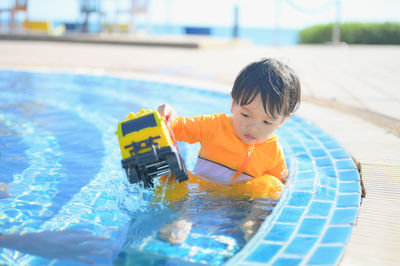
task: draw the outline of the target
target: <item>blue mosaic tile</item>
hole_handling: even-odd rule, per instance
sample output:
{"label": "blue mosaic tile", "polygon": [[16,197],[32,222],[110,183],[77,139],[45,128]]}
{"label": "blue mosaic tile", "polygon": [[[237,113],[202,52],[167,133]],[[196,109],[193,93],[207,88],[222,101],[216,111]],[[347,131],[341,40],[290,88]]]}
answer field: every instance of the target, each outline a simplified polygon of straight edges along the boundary
{"label": "blue mosaic tile", "polygon": [[360,192],[361,188],[360,186],[360,182],[358,181],[351,181],[349,182],[340,182],[339,185],[339,192],[342,193],[356,193]]}
{"label": "blue mosaic tile", "polygon": [[302,146],[298,146],[294,147],[291,147],[291,149],[294,155],[296,155],[306,153],[306,149]]}
{"label": "blue mosaic tile", "polygon": [[333,166],[331,167],[326,167],[318,169],[321,173],[328,177],[336,177],[338,176],[335,168]]}
{"label": "blue mosaic tile", "polygon": [[325,147],[329,150],[333,150],[336,149],[341,148],[340,144],[335,141],[327,141],[329,142],[325,142],[323,143]]}
{"label": "blue mosaic tile", "polygon": [[350,170],[340,171],[338,172],[340,180],[345,181],[352,181],[359,180],[359,173],[357,169],[354,169]]}
{"label": "blue mosaic tile", "polygon": [[278,222],[287,223],[296,223],[299,221],[305,210],[305,208],[300,208],[288,207],[284,207],[282,211],[277,220]]}
{"label": "blue mosaic tile", "polygon": [[344,194],[338,195],[336,203],[337,208],[338,207],[359,207],[360,205],[361,196],[358,192],[357,194]]}
{"label": "blue mosaic tile", "polygon": [[299,145],[299,140],[294,138],[289,138],[285,140],[285,143],[289,144],[289,146],[294,146]]}
{"label": "blue mosaic tile", "polygon": [[343,251],[344,247],[342,246],[322,246],[318,248],[317,248],[310,260],[308,261],[307,265],[335,265],[340,257]]}
{"label": "blue mosaic tile", "polygon": [[269,244],[261,243],[246,259],[246,261],[250,262],[254,262],[265,263],[269,262],[282,247],[282,245]]}
{"label": "blue mosaic tile", "polygon": [[349,156],[347,152],[345,150],[339,149],[340,150],[336,150],[330,151],[331,156],[335,159],[345,159],[349,158]]}
{"label": "blue mosaic tile", "polygon": [[300,265],[300,264],[302,261],[302,259],[296,258],[279,258],[279,259],[275,261],[276,262],[271,265],[276,266],[295,266]]}
{"label": "blue mosaic tile", "polygon": [[305,171],[303,172],[297,172],[296,175],[296,180],[314,180],[314,179],[316,176],[316,172],[314,171]]}
{"label": "blue mosaic tile", "polygon": [[318,167],[329,167],[334,165],[331,159],[329,158],[331,157],[327,157],[323,158],[315,159],[315,162]]}
{"label": "blue mosaic tile", "polygon": [[333,225],[353,224],[354,224],[358,212],[358,208],[348,208],[346,209],[336,209],[331,219],[330,224]]}
{"label": "blue mosaic tile", "polygon": [[333,205],[333,203],[327,202],[312,202],[306,214],[306,216],[324,216],[324,217],[328,216],[330,212]]}
{"label": "blue mosaic tile", "polygon": [[289,206],[307,206],[309,203],[312,197],[312,193],[302,192],[294,192],[292,193],[288,203]]}
{"label": "blue mosaic tile", "polygon": [[305,192],[307,191],[312,192],[314,187],[315,181],[313,180],[295,180],[297,181],[293,184],[292,185],[292,190],[298,192],[303,191],[301,192]]}
{"label": "blue mosaic tile", "polygon": [[274,241],[281,241],[283,242],[288,240],[292,234],[295,228],[295,225],[281,224],[277,223],[273,225],[273,226],[265,238],[265,240]]}
{"label": "blue mosaic tile", "polygon": [[324,200],[331,201],[335,200],[336,194],[336,190],[331,189],[324,187],[320,187],[316,192],[314,198],[316,200]]}
{"label": "blue mosaic tile", "polygon": [[315,171],[315,169],[314,165],[311,161],[309,162],[300,163],[296,165],[297,167],[297,171]]}
{"label": "blue mosaic tile", "polygon": [[322,231],[327,221],[327,219],[321,218],[304,218],[302,222],[298,231],[299,234],[310,235],[319,235]]}
{"label": "blue mosaic tile", "polygon": [[342,170],[352,169],[356,169],[356,167],[353,160],[349,159],[347,160],[340,160],[336,161],[336,165],[337,169]]}
{"label": "blue mosaic tile", "polygon": [[338,184],[338,182],[337,178],[333,177],[328,177],[326,180],[329,187],[332,188],[337,188]]}
{"label": "blue mosaic tile", "polygon": [[319,140],[325,144],[327,142],[336,142],[331,136],[325,133],[321,134],[320,133],[317,137]]}
{"label": "blue mosaic tile", "polygon": [[312,159],[311,158],[307,153],[301,153],[297,155],[296,154],[296,159],[300,160],[298,161],[303,161],[308,162]]}
{"label": "blue mosaic tile", "polygon": [[311,140],[305,140],[304,143],[306,147],[310,149],[311,148],[321,148],[321,144],[320,146],[319,142]]}
{"label": "blue mosaic tile", "polygon": [[326,153],[325,149],[319,148],[314,148],[309,150],[311,154],[314,158],[323,157],[324,157],[328,156],[327,151]]}
{"label": "blue mosaic tile", "polygon": [[323,238],[322,241],[323,244],[334,243],[345,243],[349,240],[353,227],[351,226],[346,226],[344,227],[329,227],[325,233]]}
{"label": "blue mosaic tile", "polygon": [[299,236],[294,238],[285,250],[284,253],[287,254],[300,255],[304,255],[308,253],[314,245],[318,239],[318,237],[305,237]]}
{"label": "blue mosaic tile", "polygon": [[309,125],[311,126],[307,128],[309,132],[313,134],[314,135],[322,135],[326,133],[319,128],[312,124]]}

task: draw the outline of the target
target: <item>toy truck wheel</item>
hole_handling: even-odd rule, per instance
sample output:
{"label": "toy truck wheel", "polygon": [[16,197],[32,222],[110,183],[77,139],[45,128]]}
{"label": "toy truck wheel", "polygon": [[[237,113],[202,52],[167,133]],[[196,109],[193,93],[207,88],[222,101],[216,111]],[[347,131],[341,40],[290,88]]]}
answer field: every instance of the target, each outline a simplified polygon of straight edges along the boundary
{"label": "toy truck wheel", "polygon": [[187,170],[183,161],[182,157],[174,153],[172,154],[167,155],[166,159],[169,166],[171,170],[176,176],[177,179],[181,182],[187,180],[188,178]]}
{"label": "toy truck wheel", "polygon": [[176,154],[175,153],[171,153],[166,156],[166,161],[169,166],[170,170],[175,173],[179,168],[180,170],[180,161],[178,161],[178,158]]}
{"label": "toy truck wheel", "polygon": [[187,169],[184,162],[183,158],[179,155],[179,157],[181,164],[181,171],[180,169],[179,174],[176,175],[180,183],[181,182],[186,181],[188,178],[188,174]]}
{"label": "toy truck wheel", "polygon": [[132,184],[138,183],[140,180],[137,172],[135,168],[136,167],[128,167],[124,170],[126,170],[126,172],[129,182]]}

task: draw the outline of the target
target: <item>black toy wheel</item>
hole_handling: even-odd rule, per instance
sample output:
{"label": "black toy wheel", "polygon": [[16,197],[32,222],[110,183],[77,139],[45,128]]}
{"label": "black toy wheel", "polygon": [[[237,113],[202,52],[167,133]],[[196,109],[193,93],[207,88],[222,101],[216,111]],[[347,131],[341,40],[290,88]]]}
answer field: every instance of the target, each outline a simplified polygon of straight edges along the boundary
{"label": "black toy wheel", "polygon": [[179,157],[181,165],[181,169],[176,175],[180,183],[181,182],[188,180],[188,174],[187,169],[184,162],[183,158],[179,155]]}
{"label": "black toy wheel", "polygon": [[125,168],[127,176],[130,183],[133,184],[138,183],[140,180],[136,170],[134,166],[130,167]]}
{"label": "black toy wheel", "polygon": [[166,158],[166,159],[171,171],[176,175],[176,177],[178,180],[180,182],[184,181],[188,179],[188,175],[186,167],[182,158],[180,155],[176,155],[175,153],[171,154],[168,154]]}

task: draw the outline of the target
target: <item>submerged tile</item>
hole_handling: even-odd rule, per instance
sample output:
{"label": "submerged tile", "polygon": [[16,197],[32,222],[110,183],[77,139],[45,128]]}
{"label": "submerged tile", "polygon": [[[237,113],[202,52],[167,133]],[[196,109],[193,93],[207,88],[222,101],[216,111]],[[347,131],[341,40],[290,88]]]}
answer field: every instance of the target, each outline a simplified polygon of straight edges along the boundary
{"label": "submerged tile", "polygon": [[309,265],[336,265],[343,251],[344,247],[342,246],[321,246],[316,249],[316,250],[311,258],[306,264]]}
{"label": "submerged tile", "polygon": [[286,206],[288,207],[284,207],[277,220],[279,222],[291,223],[295,223],[299,222],[305,210],[305,208],[298,208],[292,207]]}
{"label": "submerged tile", "polygon": [[331,225],[343,225],[348,224],[353,225],[355,221],[358,212],[358,208],[346,208],[344,209],[336,209],[334,212],[330,222]]}
{"label": "submerged tile", "polygon": [[321,148],[313,148],[309,150],[311,154],[314,158],[323,157],[329,156],[328,155],[325,149]]}
{"label": "submerged tile", "polygon": [[337,169],[341,170],[356,169],[357,169],[353,160],[351,159],[347,159],[349,160],[338,160],[336,161],[336,165]]}
{"label": "submerged tile", "polygon": [[334,165],[330,157],[323,157],[325,158],[320,158],[315,160],[316,165],[319,167],[329,167]]}
{"label": "submerged tile", "polygon": [[350,158],[350,157],[346,151],[342,149],[337,149],[339,150],[334,150],[330,151],[330,155],[335,159],[345,159]]}
{"label": "submerged tile", "polygon": [[279,258],[271,265],[276,266],[286,266],[290,265],[291,266],[295,266],[300,265],[300,264],[302,261],[302,259],[298,258]]}
{"label": "submerged tile", "polygon": [[319,172],[324,175],[328,177],[337,177],[338,175],[336,171],[336,168],[332,166],[329,167],[319,168]]}
{"label": "submerged tile", "polygon": [[265,240],[274,241],[279,241],[284,242],[288,240],[294,231],[295,227],[295,225],[281,224],[277,223],[275,224],[274,224],[270,231],[265,238]]}
{"label": "submerged tile", "polygon": [[286,204],[289,206],[307,206],[309,203],[312,197],[312,193],[310,192],[294,192],[292,193],[288,203]]}
{"label": "submerged tile", "polygon": [[315,177],[316,179],[316,172],[314,171],[298,171],[296,174],[296,179],[299,180],[314,180]]}
{"label": "submerged tile", "polygon": [[354,193],[356,194],[342,194],[338,195],[336,203],[337,208],[338,207],[358,207],[360,206],[361,196],[359,193]]}
{"label": "submerged tile", "polygon": [[343,245],[349,240],[353,227],[354,226],[350,226],[338,227],[330,226],[325,233],[323,237],[322,242],[323,244],[332,243],[342,243]]}
{"label": "submerged tile", "polygon": [[317,241],[318,237],[298,236],[293,239],[285,250],[284,252],[285,254],[298,255],[304,255],[308,253]]}
{"label": "submerged tile", "polygon": [[282,245],[268,244],[262,243],[258,245],[258,247],[246,258],[246,262],[268,263],[282,247]]}
{"label": "submerged tile", "polygon": [[333,205],[333,203],[327,202],[312,202],[306,214],[306,216],[324,216],[324,217],[328,216],[331,211],[331,209]]}
{"label": "submerged tile", "polygon": [[340,180],[344,181],[348,181],[359,180],[359,173],[357,169],[352,169],[350,170],[343,170],[338,172]]}
{"label": "submerged tile", "polygon": [[310,235],[319,235],[322,231],[324,227],[327,222],[327,219],[323,218],[304,218],[302,222],[298,231],[299,234]]}
{"label": "submerged tile", "polygon": [[323,143],[326,148],[330,150],[341,148],[340,144],[333,140],[334,141],[328,141]]}
{"label": "submerged tile", "polygon": [[336,190],[335,189],[331,189],[326,187],[320,187],[316,192],[314,198],[315,200],[319,200],[334,201],[335,199],[336,194]]}
{"label": "submerged tile", "polygon": [[340,182],[339,185],[339,192],[342,193],[360,193],[361,189],[360,182],[358,181],[351,181],[349,182]]}

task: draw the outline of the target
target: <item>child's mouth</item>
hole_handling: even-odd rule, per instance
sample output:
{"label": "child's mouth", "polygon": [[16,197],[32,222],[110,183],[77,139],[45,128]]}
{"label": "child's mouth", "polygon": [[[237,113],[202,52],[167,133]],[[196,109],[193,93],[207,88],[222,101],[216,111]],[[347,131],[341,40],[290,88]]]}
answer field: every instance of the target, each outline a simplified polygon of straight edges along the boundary
{"label": "child's mouth", "polygon": [[257,139],[253,136],[249,134],[245,134],[244,137],[248,140],[250,140],[253,141]]}

